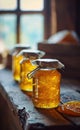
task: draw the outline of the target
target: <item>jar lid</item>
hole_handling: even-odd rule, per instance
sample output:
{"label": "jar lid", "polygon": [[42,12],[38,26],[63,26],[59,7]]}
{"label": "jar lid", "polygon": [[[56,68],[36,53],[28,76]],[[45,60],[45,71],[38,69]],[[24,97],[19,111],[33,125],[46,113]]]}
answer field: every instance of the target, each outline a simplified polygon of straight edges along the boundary
{"label": "jar lid", "polygon": [[31,47],[26,45],[18,44],[17,43],[14,47],[14,49],[30,49]]}
{"label": "jar lid", "polygon": [[45,54],[45,52],[38,50],[34,50],[28,49],[30,50],[25,49],[21,51],[20,52],[18,55],[22,55],[27,58],[36,57],[36,58],[40,58],[44,56]]}
{"label": "jar lid", "polygon": [[16,51],[20,51],[19,52],[24,49],[31,49],[31,47],[26,45],[18,44],[16,44],[11,51],[11,55],[12,54]]}
{"label": "jar lid", "polygon": [[62,64],[59,60],[55,59],[37,59],[35,60],[34,61],[33,59],[32,64],[35,64],[41,67],[42,69],[42,67],[45,68],[52,68],[59,69],[64,68],[64,64]]}

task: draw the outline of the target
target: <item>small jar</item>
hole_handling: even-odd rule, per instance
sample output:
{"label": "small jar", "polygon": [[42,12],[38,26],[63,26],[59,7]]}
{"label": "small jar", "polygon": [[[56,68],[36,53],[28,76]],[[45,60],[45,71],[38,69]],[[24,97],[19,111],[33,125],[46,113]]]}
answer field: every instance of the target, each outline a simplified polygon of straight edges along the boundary
{"label": "small jar", "polygon": [[32,51],[34,50],[24,50],[20,52],[19,55],[22,55],[24,57],[21,61],[20,64],[21,71],[20,72],[20,81],[19,85],[21,90],[28,92],[32,92],[32,79],[28,79],[27,74],[33,70],[38,66],[36,65],[32,65],[31,61],[37,59],[38,58],[42,58],[40,57],[44,56],[45,53],[43,51],[37,50]]}
{"label": "small jar", "polygon": [[60,89],[61,73],[57,70],[60,69],[63,67],[65,66],[61,63],[61,62],[56,59],[36,59],[38,60],[34,60],[32,63],[38,66],[34,71],[28,74],[28,75],[29,78],[33,77],[33,103],[35,107],[40,108],[54,108],[58,106],[60,102]]}
{"label": "small jar", "polygon": [[23,57],[23,56],[20,55],[19,57],[18,54],[21,50],[26,49],[30,49],[30,47],[29,46],[17,45],[16,45],[13,50],[12,59],[12,71],[14,80],[19,82],[20,80],[20,62]]}

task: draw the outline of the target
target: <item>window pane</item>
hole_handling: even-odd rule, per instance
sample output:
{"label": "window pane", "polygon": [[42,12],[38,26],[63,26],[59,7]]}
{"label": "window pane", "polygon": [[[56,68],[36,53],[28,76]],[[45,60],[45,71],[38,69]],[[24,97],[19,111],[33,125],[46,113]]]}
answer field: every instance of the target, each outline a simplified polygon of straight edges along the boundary
{"label": "window pane", "polygon": [[44,0],[21,0],[20,7],[23,11],[24,10],[32,11],[30,10],[35,11],[35,10],[38,11],[43,10],[44,6]]}
{"label": "window pane", "polygon": [[15,0],[0,0],[0,10],[11,10],[16,9],[17,5],[17,1]]}
{"label": "window pane", "polygon": [[0,39],[3,39],[4,42],[8,48],[12,47],[12,44],[13,46],[16,42],[16,16],[14,15],[0,15]]}
{"label": "window pane", "polygon": [[21,16],[21,25],[20,23],[21,27],[21,31],[20,35],[21,33],[20,39],[21,37],[21,43],[24,42],[22,43],[27,43],[33,48],[37,48],[37,43],[40,41],[42,41],[44,36],[43,37],[44,31],[44,26],[43,28],[44,19],[43,15],[40,14],[36,15],[31,14],[33,15],[28,14],[30,15],[25,15]]}

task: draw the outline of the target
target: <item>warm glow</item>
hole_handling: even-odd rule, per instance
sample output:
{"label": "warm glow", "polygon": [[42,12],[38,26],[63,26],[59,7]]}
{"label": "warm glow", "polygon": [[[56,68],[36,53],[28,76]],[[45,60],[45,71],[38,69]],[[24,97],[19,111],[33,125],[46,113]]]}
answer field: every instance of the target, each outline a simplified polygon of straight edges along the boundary
{"label": "warm glow", "polygon": [[21,0],[20,6],[22,10],[26,10],[31,11],[32,10],[33,11],[37,10],[38,11],[43,10],[43,2],[44,4],[43,0]]}
{"label": "warm glow", "polygon": [[16,9],[16,0],[0,0],[0,10],[9,10]]}

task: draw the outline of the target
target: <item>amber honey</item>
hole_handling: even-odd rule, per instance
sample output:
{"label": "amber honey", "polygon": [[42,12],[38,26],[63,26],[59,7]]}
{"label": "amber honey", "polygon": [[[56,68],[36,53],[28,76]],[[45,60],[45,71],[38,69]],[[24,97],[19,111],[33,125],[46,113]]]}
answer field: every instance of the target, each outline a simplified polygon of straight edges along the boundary
{"label": "amber honey", "polygon": [[30,91],[30,94],[33,90],[32,83],[32,78],[28,78],[27,75],[29,73],[34,70],[37,66],[38,65],[34,65],[31,63],[32,61],[41,57],[44,55],[44,52],[43,52],[39,50],[23,50],[18,54],[23,56],[22,62],[21,60],[20,65],[20,81],[19,85],[21,90],[25,91],[25,93],[29,93]]}
{"label": "amber honey", "polygon": [[30,47],[29,46],[17,45],[16,45],[13,50],[12,59],[12,68],[13,76],[14,80],[19,82],[20,80],[20,61],[22,60],[23,56],[22,55],[18,55],[20,51],[26,49],[30,49]]}
{"label": "amber honey", "polygon": [[60,87],[61,77],[61,73],[57,70],[60,69],[65,66],[62,63],[56,59],[36,59],[38,60],[34,60],[32,63],[37,65],[37,68],[30,73],[29,74],[28,76],[31,77],[33,77],[33,103],[35,107],[40,108],[54,108],[58,106],[60,102]]}
{"label": "amber honey", "polygon": [[21,90],[26,91],[30,91],[28,92],[32,91],[33,87],[32,89],[32,78],[29,79],[27,76],[28,73],[36,68],[36,65],[32,65],[30,61],[30,59],[23,59],[20,65],[21,69],[20,77],[20,81],[19,85],[21,89]]}
{"label": "amber honey", "polygon": [[40,69],[42,70],[37,71],[34,76],[33,79],[33,102],[36,107],[43,108],[53,108],[58,106],[60,102],[60,86],[61,74],[56,70]]}
{"label": "amber honey", "polygon": [[12,58],[13,62],[13,69],[12,67],[13,71],[13,74],[14,80],[19,81],[20,81],[20,61],[22,60],[23,56],[19,56],[13,55],[13,60]]}

